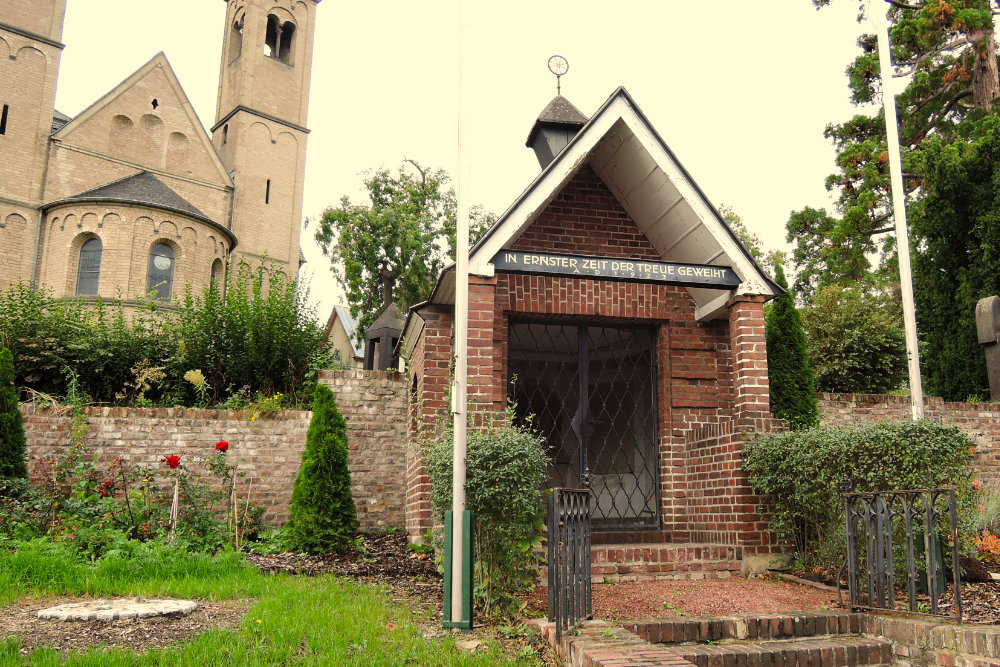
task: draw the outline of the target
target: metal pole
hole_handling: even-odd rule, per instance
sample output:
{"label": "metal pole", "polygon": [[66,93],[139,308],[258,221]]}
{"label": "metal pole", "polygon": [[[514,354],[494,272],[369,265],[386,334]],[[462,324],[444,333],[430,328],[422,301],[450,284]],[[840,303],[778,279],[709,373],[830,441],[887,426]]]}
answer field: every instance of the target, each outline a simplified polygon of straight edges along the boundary
{"label": "metal pole", "polygon": [[454,329],[455,333],[455,361],[452,400],[454,443],[453,450],[453,509],[452,556],[451,617],[453,621],[467,621],[463,616],[464,562],[463,540],[464,536],[463,519],[466,502],[465,494],[467,419],[466,415],[467,393],[468,282],[468,217],[463,189],[465,162],[463,151],[463,118],[464,92],[463,69],[464,33],[464,0],[458,0],[458,91],[456,205],[456,285]]}
{"label": "metal pole", "polygon": [[876,10],[871,17],[876,29],[882,82],[891,188],[893,201],[905,334],[908,357],[909,387],[910,387],[912,419],[917,421],[925,417],[919,359],[908,232],[907,224],[896,111],[895,94],[891,89],[892,77],[889,36],[884,14]]}

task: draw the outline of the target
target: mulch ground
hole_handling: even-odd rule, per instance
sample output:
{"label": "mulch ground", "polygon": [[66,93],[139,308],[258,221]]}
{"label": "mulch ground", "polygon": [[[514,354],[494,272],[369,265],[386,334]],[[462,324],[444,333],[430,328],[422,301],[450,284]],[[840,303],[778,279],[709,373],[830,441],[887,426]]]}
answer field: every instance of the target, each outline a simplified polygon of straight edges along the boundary
{"label": "mulch ground", "polygon": [[[653,616],[730,614],[743,612],[796,611],[837,607],[835,593],[772,578],[733,578],[722,580],[644,582],[594,585],[594,616],[610,620]],[[24,598],[0,609],[0,639],[19,638],[24,654],[44,645],[61,652],[83,650],[92,646],[125,647],[137,651],[183,643],[212,628],[236,629],[255,601],[251,599],[205,602],[190,616],[108,621],[73,622],[45,621],[37,619],[37,610],[82,598]],[[363,535],[359,550],[339,555],[308,556],[303,554],[249,555],[247,560],[265,572],[311,576],[330,573],[384,586],[392,599],[419,611],[420,631],[430,638],[441,635],[442,584],[432,556],[410,552],[402,532]],[[1000,582],[963,583],[963,616],[968,622],[1000,623]],[[540,587],[528,598],[528,609],[535,615],[545,615],[547,591]],[[477,629],[472,637],[512,643],[512,652],[523,647],[523,638],[506,639],[487,628]],[[544,662],[552,663],[551,655],[539,641],[535,644]]]}

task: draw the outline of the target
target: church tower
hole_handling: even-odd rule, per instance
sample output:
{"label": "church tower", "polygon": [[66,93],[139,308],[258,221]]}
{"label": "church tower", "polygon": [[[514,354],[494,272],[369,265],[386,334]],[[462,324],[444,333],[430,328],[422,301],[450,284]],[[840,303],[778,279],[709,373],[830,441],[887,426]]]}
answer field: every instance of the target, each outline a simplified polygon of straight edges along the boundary
{"label": "church tower", "polygon": [[35,251],[34,244],[39,228],[39,210],[42,203],[48,140],[56,122],[65,122],[65,118],[55,119],[54,104],[57,77],[63,45],[61,41],[66,0],[38,0],[30,3],[19,0],[0,0],[0,137],[0,272],[0,290],[16,279],[31,276]]}
{"label": "church tower", "polygon": [[235,182],[232,229],[239,242],[234,254],[254,262],[263,256],[280,263],[289,276],[297,275],[300,259],[299,241],[307,134],[306,127],[316,9],[320,0],[226,0],[227,6],[215,124],[212,129],[213,143]]}

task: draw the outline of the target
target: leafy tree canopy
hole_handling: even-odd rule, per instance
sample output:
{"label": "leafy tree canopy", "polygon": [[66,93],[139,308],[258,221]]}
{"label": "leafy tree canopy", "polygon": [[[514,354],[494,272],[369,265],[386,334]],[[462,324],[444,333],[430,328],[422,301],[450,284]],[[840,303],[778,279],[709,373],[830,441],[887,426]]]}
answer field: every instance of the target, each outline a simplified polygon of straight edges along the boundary
{"label": "leafy tree canopy", "polygon": [[[426,299],[447,259],[455,257],[456,199],[454,188],[448,187],[449,177],[443,170],[426,168],[413,160],[405,160],[395,174],[382,167],[364,179],[369,203],[354,203],[345,195],[338,206],[327,208],[319,219],[315,237],[326,256],[330,258],[332,272],[345,291],[352,315],[359,323],[356,334],[360,340],[383,304],[387,285],[392,289],[392,299],[402,311]],[[474,206],[470,214],[470,244],[476,242],[492,224],[495,217]]]}
{"label": "leafy tree canopy", "polygon": [[[883,85],[880,75],[876,36],[868,33],[857,40],[862,52],[847,69],[852,102],[857,105],[880,104],[875,115],[860,113],[843,123],[828,125],[824,133],[837,147],[837,171],[826,179],[827,189],[839,193],[835,213],[807,208],[792,214],[787,224],[788,240],[796,244],[792,258],[798,270],[796,289],[807,297],[824,285],[856,283],[874,285],[895,280],[895,242],[891,232],[892,212],[884,119],[880,108]],[[1000,93],[992,16],[996,0],[888,0],[893,58],[897,74],[910,76],[909,83],[897,99],[900,138],[906,188],[912,193],[922,182],[916,151],[927,137],[953,138],[960,123],[992,111],[994,98]],[[875,1],[870,11],[884,11],[885,4]],[[831,0],[812,0],[817,7],[826,6]]]}

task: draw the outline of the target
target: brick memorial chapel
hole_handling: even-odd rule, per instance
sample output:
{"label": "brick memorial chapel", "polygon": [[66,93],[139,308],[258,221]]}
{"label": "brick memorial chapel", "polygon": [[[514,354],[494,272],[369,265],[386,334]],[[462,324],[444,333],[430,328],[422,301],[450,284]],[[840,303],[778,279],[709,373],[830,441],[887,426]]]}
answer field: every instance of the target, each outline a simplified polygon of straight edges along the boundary
{"label": "brick memorial chapel", "polygon": [[[589,120],[561,95],[552,100],[533,125],[526,144],[534,149],[543,170],[469,253],[468,395],[474,410],[500,412],[513,399],[517,416],[533,415],[533,425],[543,433],[551,457],[550,486],[592,488],[594,571],[641,576],[701,570],[726,571],[763,565],[774,547],[739,464],[743,431],[770,428],[763,303],[780,293],[657,133],[626,90],[619,88]],[[455,270],[444,270],[429,300],[410,309],[401,339],[409,370],[412,440],[420,426],[446,416],[452,362]],[[431,527],[429,483],[418,446],[409,448],[406,523],[412,540]]]}

